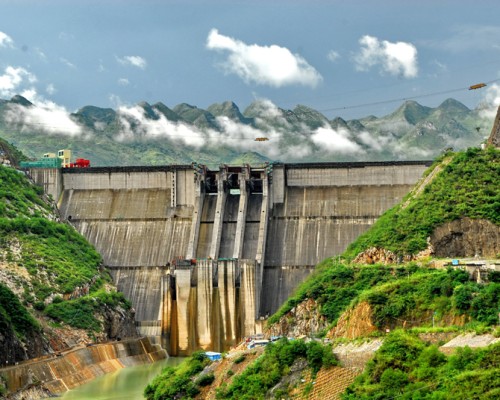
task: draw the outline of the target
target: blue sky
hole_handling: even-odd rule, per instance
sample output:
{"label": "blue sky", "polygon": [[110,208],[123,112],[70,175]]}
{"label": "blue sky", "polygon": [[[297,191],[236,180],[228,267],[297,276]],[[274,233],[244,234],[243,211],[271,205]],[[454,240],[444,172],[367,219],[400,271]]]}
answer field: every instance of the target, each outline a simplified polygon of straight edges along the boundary
{"label": "blue sky", "polygon": [[[421,104],[434,107],[451,96],[472,108],[485,98],[492,102],[499,102],[500,62],[500,2],[491,0],[471,1],[313,1],[283,0],[267,1],[131,1],[0,0],[0,98],[7,99],[18,92],[36,103],[63,114],[88,105],[107,107],[131,106],[141,101],[162,102],[170,107],[185,102],[202,108],[231,99],[243,110],[254,100],[265,99],[282,108],[288,109],[303,104],[321,111],[328,117],[356,118],[373,114],[379,116],[391,112],[406,98],[413,98]],[[466,90],[469,85],[487,81],[488,87],[475,91]]]}

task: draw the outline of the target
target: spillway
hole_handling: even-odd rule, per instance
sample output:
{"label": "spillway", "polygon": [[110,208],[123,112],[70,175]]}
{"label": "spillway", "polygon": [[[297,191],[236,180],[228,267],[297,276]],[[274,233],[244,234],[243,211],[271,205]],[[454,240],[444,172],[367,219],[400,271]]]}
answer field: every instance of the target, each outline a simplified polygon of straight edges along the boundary
{"label": "spillway", "polygon": [[224,214],[222,232],[220,248],[218,258],[232,258],[234,253],[234,249],[237,226],[237,222],[240,200],[241,195],[231,195],[227,196]]}

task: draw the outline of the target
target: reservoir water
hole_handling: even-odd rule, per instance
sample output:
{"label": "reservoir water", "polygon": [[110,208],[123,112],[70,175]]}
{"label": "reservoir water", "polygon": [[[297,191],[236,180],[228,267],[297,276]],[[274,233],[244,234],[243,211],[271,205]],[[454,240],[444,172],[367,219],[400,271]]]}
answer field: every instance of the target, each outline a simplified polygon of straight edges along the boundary
{"label": "reservoir water", "polygon": [[88,383],[74,389],[63,394],[61,398],[65,400],[144,400],[143,393],[144,389],[153,378],[160,373],[163,368],[167,366],[175,366],[182,362],[183,358],[175,357],[170,358],[151,364],[129,367],[99,377]]}

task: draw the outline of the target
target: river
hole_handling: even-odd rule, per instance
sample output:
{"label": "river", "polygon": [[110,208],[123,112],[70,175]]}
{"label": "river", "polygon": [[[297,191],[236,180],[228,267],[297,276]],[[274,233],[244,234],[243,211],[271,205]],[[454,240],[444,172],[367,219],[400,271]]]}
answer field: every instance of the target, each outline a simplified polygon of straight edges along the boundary
{"label": "river", "polygon": [[143,390],[152,379],[161,372],[162,368],[166,366],[175,366],[182,362],[183,358],[176,358],[173,357],[151,364],[129,367],[99,377],[90,382],[65,393],[62,395],[61,399],[68,400],[143,400]]}

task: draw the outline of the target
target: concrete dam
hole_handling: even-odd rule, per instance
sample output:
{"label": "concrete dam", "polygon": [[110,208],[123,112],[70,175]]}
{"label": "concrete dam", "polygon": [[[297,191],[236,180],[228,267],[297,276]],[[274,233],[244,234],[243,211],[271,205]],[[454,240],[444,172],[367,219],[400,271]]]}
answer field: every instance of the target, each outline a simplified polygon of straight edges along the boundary
{"label": "concrete dam", "polygon": [[213,171],[200,164],[150,167],[122,167],[59,169],[30,169],[30,175],[57,203],[62,219],[72,224],[99,251],[117,287],[132,301],[140,334],[160,338],[170,355],[186,355],[199,348],[224,351],[246,336],[259,332],[259,321],[277,310],[298,284],[304,280],[318,262],[343,252],[348,245],[371,226],[382,213],[400,201],[420,178],[430,161],[409,162],[322,163],[318,164],[267,164],[260,166],[223,166]]}

